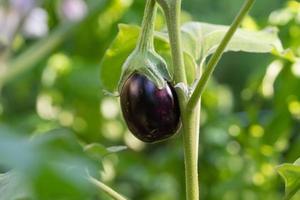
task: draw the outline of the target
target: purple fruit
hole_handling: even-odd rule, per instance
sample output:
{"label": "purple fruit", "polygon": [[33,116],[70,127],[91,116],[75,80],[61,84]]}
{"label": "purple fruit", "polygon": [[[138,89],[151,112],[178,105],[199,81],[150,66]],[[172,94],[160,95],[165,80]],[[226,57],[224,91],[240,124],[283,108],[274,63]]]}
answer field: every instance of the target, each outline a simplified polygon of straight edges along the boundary
{"label": "purple fruit", "polygon": [[130,131],[139,139],[145,142],[149,142],[150,143],[159,141],[168,138],[176,133],[180,126],[180,111],[176,93],[171,85],[167,84],[165,88],[161,89],[157,88],[154,83],[145,76],[137,73],[135,73],[129,77],[123,86],[121,92],[121,106],[124,118]]}

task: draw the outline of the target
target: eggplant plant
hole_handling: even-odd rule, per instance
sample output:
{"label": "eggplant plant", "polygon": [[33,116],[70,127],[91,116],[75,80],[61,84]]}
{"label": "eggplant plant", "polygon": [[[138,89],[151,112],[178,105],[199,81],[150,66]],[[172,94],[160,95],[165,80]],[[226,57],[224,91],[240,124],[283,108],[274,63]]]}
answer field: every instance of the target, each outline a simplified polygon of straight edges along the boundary
{"label": "eggplant plant", "polygon": [[[100,78],[106,91],[120,95],[122,109],[124,118],[130,131],[139,139],[146,142],[156,142],[168,138],[174,134],[179,126],[183,139],[183,145],[185,161],[186,195],[186,200],[199,200],[199,193],[198,158],[198,151],[200,124],[201,96],[216,66],[225,52],[230,51],[240,51],[258,53],[283,52],[283,49],[275,28],[256,32],[238,28],[256,0],[246,0],[231,26],[226,26],[197,22],[190,22],[180,25],[181,9],[182,0],[147,0],[144,15],[143,23],[141,28],[134,26],[122,24],[119,27],[119,33],[107,51],[102,61]],[[167,31],[153,31],[157,3],[164,13]],[[112,68],[120,73],[110,73]],[[152,45],[154,39],[156,46]],[[177,97],[179,110],[177,106]]]}

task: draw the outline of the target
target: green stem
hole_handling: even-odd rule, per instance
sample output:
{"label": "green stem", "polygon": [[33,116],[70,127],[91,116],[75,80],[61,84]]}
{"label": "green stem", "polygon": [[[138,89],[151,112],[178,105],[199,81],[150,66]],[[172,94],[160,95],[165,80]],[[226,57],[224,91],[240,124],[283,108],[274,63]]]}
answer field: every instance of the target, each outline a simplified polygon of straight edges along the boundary
{"label": "green stem", "polygon": [[141,33],[139,37],[137,49],[140,51],[144,52],[150,49],[154,49],[153,41],[154,39],[154,35],[153,37],[155,24],[155,19],[157,8],[155,0],[147,0],[146,3],[143,20],[142,24],[142,28]]}
{"label": "green stem", "polygon": [[92,177],[88,177],[88,180],[94,185],[98,188],[105,192],[108,195],[115,200],[127,200],[127,199],[118,193],[108,186],[103,183]]}
{"label": "green stem", "polygon": [[256,0],[247,0],[232,24],[230,28],[214,54],[208,63],[207,67],[198,83],[197,84],[195,89],[187,105],[187,107],[191,109],[195,107],[196,107],[197,103],[203,92],[209,79],[211,76],[216,66],[220,60],[227,46],[237,29],[241,23],[243,19],[248,13],[255,1]]}
{"label": "green stem", "polygon": [[181,39],[180,25],[181,5],[181,0],[172,0],[167,4],[162,4],[162,7],[164,11],[168,28],[168,32],[170,40],[172,55],[172,61],[174,72],[174,79],[175,83],[179,83],[181,82],[185,84],[187,83],[186,75],[185,72],[183,55]]}
{"label": "green stem", "polygon": [[[198,142],[199,132],[198,125],[199,114],[196,110],[190,115],[186,113],[186,96],[182,91],[177,92],[179,100],[182,119],[182,125],[184,145],[185,170],[186,184],[186,200],[199,200],[199,194],[198,171]],[[180,25],[181,5],[181,0],[156,0],[162,7],[165,14],[167,24],[171,47],[173,69],[174,71],[174,77],[175,83],[182,83],[187,84],[186,76],[185,72],[183,54],[181,39]]]}

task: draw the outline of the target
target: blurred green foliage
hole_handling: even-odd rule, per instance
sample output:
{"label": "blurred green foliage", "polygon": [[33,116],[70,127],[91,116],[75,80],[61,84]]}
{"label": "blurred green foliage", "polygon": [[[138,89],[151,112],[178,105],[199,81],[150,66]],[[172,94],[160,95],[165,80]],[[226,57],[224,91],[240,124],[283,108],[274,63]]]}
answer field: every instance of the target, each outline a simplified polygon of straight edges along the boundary
{"label": "blurred green foliage", "polygon": [[[44,0],[31,5],[40,7],[46,11],[48,32],[39,37],[29,35],[20,24],[26,23],[22,19],[14,30],[13,25],[0,28],[0,171],[0,200],[21,199],[110,199],[101,192],[90,186],[84,177],[86,170],[121,193],[133,200],[184,200],[184,168],[181,136],[179,135],[167,142],[150,145],[146,145],[135,139],[128,131],[123,122],[118,103],[118,98],[105,95],[98,79],[100,60],[116,35],[118,23],[140,24],[145,1],[121,0],[86,1],[88,12],[83,20],[72,19],[68,13],[61,13],[62,0]],[[300,5],[298,1],[272,0],[257,2],[250,16],[244,21],[243,26],[249,29],[261,29],[267,26],[276,26],[279,30],[280,36],[285,48],[290,48],[293,55],[289,59],[272,56],[240,53],[229,53],[224,56],[203,98],[200,145],[200,182],[202,199],[231,200],[281,199],[284,194],[284,185],[275,171],[276,166],[284,162],[293,163],[300,155],[299,137],[300,103],[300,63],[294,59],[300,56]],[[230,24],[242,2],[238,0],[223,1],[197,0],[183,1],[184,21],[190,19],[221,24]],[[104,147],[119,146],[129,146],[125,151],[106,155]],[[11,9],[7,2],[2,4],[0,15]],[[87,151],[92,143],[102,144],[93,151]],[[163,28],[162,16],[159,14],[157,27]],[[95,151],[104,153],[103,157],[98,158],[92,155]],[[5,25],[4,21],[9,19],[1,16],[0,25]],[[29,13],[22,14],[21,19],[28,18]],[[24,5],[29,5],[32,0],[26,0]],[[77,10],[71,6],[71,14]],[[297,194],[294,199],[300,198]]]}

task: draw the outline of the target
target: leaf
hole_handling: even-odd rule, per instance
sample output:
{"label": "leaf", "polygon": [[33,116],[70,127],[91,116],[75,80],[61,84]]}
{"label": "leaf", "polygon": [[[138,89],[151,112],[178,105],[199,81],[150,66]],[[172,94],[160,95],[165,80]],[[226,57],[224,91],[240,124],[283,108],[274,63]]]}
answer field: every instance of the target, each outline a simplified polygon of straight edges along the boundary
{"label": "leaf", "polygon": [[286,190],[285,200],[288,200],[292,198],[300,188],[300,159],[299,159],[293,164],[283,164],[278,167],[277,166],[277,170],[280,175],[284,180],[285,184],[285,192]]}
{"label": "leaf", "polygon": [[103,58],[101,63],[100,74],[100,78],[102,87],[106,90],[110,92],[114,92],[117,90],[117,86],[121,73],[121,68],[123,64],[129,55],[133,50],[136,44],[139,33],[139,28],[136,26],[132,26],[120,24],[119,27],[119,31],[115,39],[109,48],[106,52]]}
{"label": "leaf", "polygon": [[126,146],[110,146],[112,147],[108,147],[107,150],[111,153],[117,153],[125,150],[129,148]]}
{"label": "leaf", "polygon": [[32,197],[32,192],[25,180],[23,178],[21,174],[16,172],[17,171],[12,171],[2,174],[0,174],[0,200],[7,200],[24,199],[28,199]]}
{"label": "leaf", "polygon": [[[54,194],[57,200],[61,197],[70,197],[67,199],[83,199],[83,197],[92,196],[95,192],[91,189],[90,184],[86,178],[87,174],[87,170],[92,174],[96,174],[97,168],[96,163],[86,157],[81,147],[73,134],[68,131],[61,129],[41,134],[29,139],[23,136],[18,132],[6,127],[0,126],[0,165],[6,168],[11,169],[21,175],[15,178],[23,177],[27,182],[21,185],[27,185],[30,188],[32,188],[37,199],[53,199]],[[0,175],[0,191],[4,191],[8,193],[7,195],[12,195],[13,188],[15,184],[13,177],[7,178],[5,177],[10,174]],[[19,190],[23,191],[22,187],[20,186]]]}
{"label": "leaf", "polygon": [[[197,52],[196,56],[196,60],[202,60],[214,53],[220,43],[229,29],[229,26],[218,25],[196,22],[190,22],[183,25],[182,30],[190,35],[190,36],[197,45],[192,48],[191,47],[191,44],[184,43],[184,46],[189,46],[184,49],[189,49],[190,55],[195,55],[191,52]],[[262,31],[251,31],[242,29],[238,29],[234,35],[226,49],[226,51],[241,51],[255,53],[266,53],[270,52],[274,49],[279,51],[283,51],[282,45],[277,35],[277,30],[273,28],[269,28]]]}
{"label": "leaf", "polygon": [[[104,90],[109,93],[113,93],[117,91],[117,87],[120,77],[123,64],[127,58],[134,49],[136,45],[140,30],[139,26],[135,26],[120,24],[119,27],[119,31],[115,39],[107,50],[101,62],[100,69],[100,76],[101,84]],[[169,71],[172,75],[173,69],[171,66],[171,57],[168,36],[165,32],[155,32],[155,44],[157,52],[165,59],[168,65]],[[190,84],[193,81],[195,68],[196,63],[192,56],[185,53],[184,57],[187,68],[186,73]]]}
{"label": "leaf", "polygon": [[[186,70],[189,85],[195,80],[195,74],[197,70],[197,64],[202,63],[210,55],[215,52],[216,49],[228,30],[229,26],[218,25],[196,22],[190,22],[185,24],[181,27],[182,33],[182,40]],[[135,26],[120,24],[117,36],[103,57],[100,68],[100,80],[104,89],[111,93],[117,92],[117,85],[120,78],[122,65],[133,50],[135,48],[140,29],[138,26]],[[282,45],[277,35],[277,30],[273,29],[268,29],[258,32],[239,29],[238,30],[227,47],[226,51],[240,51],[256,53],[268,53],[275,49],[278,53],[283,51]],[[171,57],[169,40],[167,32],[163,31],[161,32],[155,32],[155,46],[158,53],[165,59],[168,65],[171,76],[172,74]]]}

